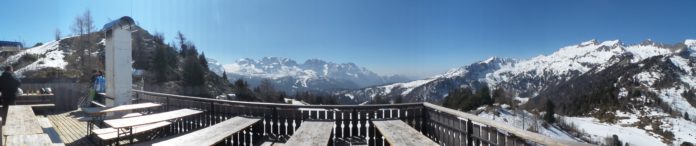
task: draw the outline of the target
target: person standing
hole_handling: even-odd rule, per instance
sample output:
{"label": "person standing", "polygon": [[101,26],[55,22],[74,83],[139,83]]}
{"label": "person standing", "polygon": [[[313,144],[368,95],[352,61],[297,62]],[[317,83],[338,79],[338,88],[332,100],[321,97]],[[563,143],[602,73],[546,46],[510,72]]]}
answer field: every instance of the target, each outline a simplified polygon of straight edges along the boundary
{"label": "person standing", "polygon": [[95,95],[95,101],[102,103],[100,104],[105,104],[105,100],[101,93],[105,93],[106,87],[105,82],[106,84],[106,81],[101,71],[97,71],[93,87],[94,87]]}
{"label": "person standing", "polygon": [[4,71],[0,77],[0,92],[2,96],[2,124],[4,125],[6,120],[7,112],[9,105],[14,105],[15,103],[16,98],[18,90],[21,84],[20,80],[14,75],[12,66],[6,66],[5,68],[4,66]]}

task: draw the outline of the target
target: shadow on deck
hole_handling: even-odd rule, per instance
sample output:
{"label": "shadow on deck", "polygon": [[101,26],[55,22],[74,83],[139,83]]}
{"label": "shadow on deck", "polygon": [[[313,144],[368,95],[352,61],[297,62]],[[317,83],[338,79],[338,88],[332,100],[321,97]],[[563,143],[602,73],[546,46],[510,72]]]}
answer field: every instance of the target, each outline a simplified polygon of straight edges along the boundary
{"label": "shadow on deck", "polygon": [[78,122],[77,118],[83,116],[84,113],[76,110],[75,111],[59,112],[37,112],[37,116],[45,116],[50,120],[63,143],[68,146],[77,146],[92,145],[96,145],[96,143],[90,140],[87,133],[87,122],[79,121]]}

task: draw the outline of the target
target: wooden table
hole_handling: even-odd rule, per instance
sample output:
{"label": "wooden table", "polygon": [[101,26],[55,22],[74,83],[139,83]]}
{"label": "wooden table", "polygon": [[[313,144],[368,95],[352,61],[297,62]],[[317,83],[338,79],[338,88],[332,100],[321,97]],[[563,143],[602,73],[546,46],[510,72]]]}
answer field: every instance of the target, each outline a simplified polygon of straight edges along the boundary
{"label": "wooden table", "polygon": [[189,133],[185,135],[157,143],[153,144],[153,146],[191,146],[196,145],[205,146],[214,145],[219,142],[223,140],[231,135],[240,131],[262,120],[258,118],[235,117],[217,124],[210,126],[206,128]]}
{"label": "wooden table", "polygon": [[48,135],[43,133],[44,132],[40,124],[31,107],[32,106],[13,105],[8,108],[7,120],[5,126],[3,126],[3,135],[6,139],[6,145],[14,146],[15,145],[54,145]]}
{"label": "wooden table", "polygon": [[301,123],[300,127],[285,144],[291,146],[324,146],[328,145],[330,140],[333,128],[335,121],[306,121]]}
{"label": "wooden table", "polygon": [[400,120],[374,120],[372,122],[376,128],[385,138],[387,142],[391,145],[395,145],[402,146],[400,145],[419,146],[438,146],[440,145],[430,139]]}
{"label": "wooden table", "polygon": [[122,105],[111,107],[96,107],[82,108],[82,111],[88,114],[90,119],[88,122],[87,127],[88,133],[91,134],[93,125],[98,122],[103,121],[107,113],[118,112],[128,111],[141,109],[145,109],[157,107],[161,106],[161,104],[153,103],[137,103],[139,104],[134,104]]}
{"label": "wooden table", "polygon": [[98,107],[82,108],[82,111],[88,114],[93,115],[103,115],[111,112],[115,112],[128,111],[142,109],[152,108],[161,106],[161,104],[155,103],[137,103],[139,104],[134,104],[122,105],[111,107]]}
{"label": "wooden table", "polygon": [[[136,126],[143,125],[160,122],[183,118],[184,117],[201,113],[203,112],[201,111],[189,109],[178,109],[180,110],[171,111],[160,113],[134,117],[118,119],[107,120],[103,121],[108,125],[117,130],[117,141],[120,141],[120,135],[126,133],[130,133],[126,135],[132,135],[133,133],[132,127]],[[132,143],[132,138],[131,141]]]}

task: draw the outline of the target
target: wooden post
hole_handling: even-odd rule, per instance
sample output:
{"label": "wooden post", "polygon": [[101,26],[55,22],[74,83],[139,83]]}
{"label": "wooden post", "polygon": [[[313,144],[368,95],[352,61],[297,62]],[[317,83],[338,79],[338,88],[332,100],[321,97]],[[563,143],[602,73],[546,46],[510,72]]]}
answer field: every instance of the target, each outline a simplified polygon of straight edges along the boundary
{"label": "wooden post", "polygon": [[467,130],[466,137],[466,142],[468,146],[473,146],[473,124],[471,120],[467,120],[466,123],[466,132]]}

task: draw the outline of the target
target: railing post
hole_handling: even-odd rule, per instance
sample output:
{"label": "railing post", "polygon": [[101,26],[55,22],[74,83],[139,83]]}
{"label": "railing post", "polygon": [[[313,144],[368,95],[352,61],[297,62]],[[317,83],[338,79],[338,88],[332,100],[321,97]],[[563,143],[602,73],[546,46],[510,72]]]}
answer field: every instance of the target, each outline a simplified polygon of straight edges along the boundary
{"label": "railing post", "polygon": [[166,111],[170,111],[169,106],[170,108],[170,105],[169,100],[170,100],[168,96],[165,96],[165,105],[166,103],[165,109]]}
{"label": "railing post", "polygon": [[141,98],[140,100],[139,95],[141,93],[138,92],[133,92],[135,93],[135,97],[136,103],[140,103]]}
{"label": "railing post", "polygon": [[[276,125],[280,124],[278,110],[277,108],[279,107],[272,106],[273,110],[273,117],[271,122],[272,122]],[[275,136],[279,136],[280,131],[281,130],[276,127],[273,127],[275,128],[271,128],[274,130],[276,131],[271,131]]]}
{"label": "railing post", "polygon": [[466,137],[467,145],[469,146],[473,146],[473,136],[472,138],[473,132],[473,124],[471,120],[467,119],[466,122]]}
{"label": "railing post", "polygon": [[215,109],[214,102],[211,101],[210,103],[210,107],[208,116],[206,117],[207,121],[208,126],[209,125],[214,125],[212,124],[217,123],[217,118],[215,118]]}
{"label": "railing post", "polygon": [[421,131],[425,136],[429,135],[428,131],[427,130],[427,106],[426,108],[424,104],[421,109]]}

